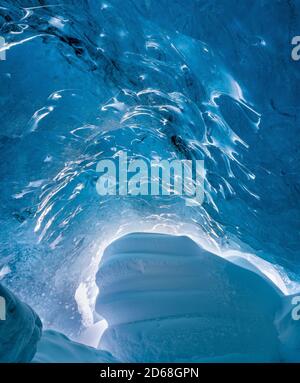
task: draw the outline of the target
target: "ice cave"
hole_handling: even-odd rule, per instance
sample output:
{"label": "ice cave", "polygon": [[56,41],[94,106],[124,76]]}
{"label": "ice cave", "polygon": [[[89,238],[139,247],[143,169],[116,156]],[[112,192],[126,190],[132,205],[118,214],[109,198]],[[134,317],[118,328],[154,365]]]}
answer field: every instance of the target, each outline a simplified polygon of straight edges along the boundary
{"label": "ice cave", "polygon": [[[0,116],[0,186],[0,362],[56,363],[183,362],[300,362],[300,175],[299,95],[300,71],[294,36],[300,35],[300,1],[242,0],[0,0]],[[182,161],[187,165],[199,160],[204,167],[201,176],[203,199],[189,204],[184,193],[172,193],[167,187],[154,193],[98,193],[99,161],[114,160],[124,153],[130,161]],[[148,187],[149,180],[140,177],[135,188]],[[174,170],[173,183],[180,181]]]}

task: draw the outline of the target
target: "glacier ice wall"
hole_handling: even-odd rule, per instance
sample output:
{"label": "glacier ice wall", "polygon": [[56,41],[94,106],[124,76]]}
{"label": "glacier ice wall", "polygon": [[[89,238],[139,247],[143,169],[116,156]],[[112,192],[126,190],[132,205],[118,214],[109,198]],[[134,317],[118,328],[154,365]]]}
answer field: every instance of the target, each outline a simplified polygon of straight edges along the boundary
{"label": "glacier ice wall", "polygon": [[[103,248],[119,235],[138,230],[186,234],[196,237],[208,247],[252,253],[260,259],[270,261],[284,277],[288,289],[294,288],[289,279],[299,281],[299,139],[299,64],[290,59],[291,37],[296,35],[299,22],[299,1],[276,2],[272,1],[196,0],[106,0],[63,0],[58,3],[50,0],[2,0],[0,10],[0,33],[6,40],[6,61],[0,61],[0,93],[1,117],[0,214],[1,224],[0,275],[4,283],[38,311],[46,327],[54,327],[74,337],[83,325],[91,324],[97,318],[93,311],[96,293],[95,276]],[[96,191],[96,165],[99,159],[116,155],[120,150],[150,158],[204,159],[206,168],[205,201],[201,207],[187,208],[178,197],[100,198]]]}
{"label": "glacier ice wall", "polygon": [[37,344],[40,339],[42,331],[42,324],[38,316],[29,306],[22,302],[11,292],[0,284],[0,295],[5,303],[4,318],[1,317],[0,324],[0,363],[6,362],[30,362],[34,355],[35,355]]}

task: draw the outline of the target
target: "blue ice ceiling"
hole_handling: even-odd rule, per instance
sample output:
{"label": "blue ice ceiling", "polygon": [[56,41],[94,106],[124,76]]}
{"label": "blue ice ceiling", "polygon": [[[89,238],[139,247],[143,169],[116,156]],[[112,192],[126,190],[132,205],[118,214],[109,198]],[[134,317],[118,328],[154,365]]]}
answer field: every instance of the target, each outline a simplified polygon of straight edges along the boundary
{"label": "blue ice ceiling", "polygon": [[[299,107],[300,62],[291,60],[291,38],[300,34],[300,1],[136,0],[82,1],[78,0],[2,1],[0,9],[1,34],[7,43],[6,61],[0,61],[1,144],[0,189],[1,244],[0,274],[5,284],[35,308],[47,326],[62,329],[70,335],[76,334],[84,322],[93,321],[94,279],[101,252],[106,245],[121,234],[135,230],[182,233],[198,236],[214,246],[251,253],[274,264],[287,279],[299,281],[300,182],[299,171],[300,160]],[[138,198],[100,197],[96,191],[96,166],[99,159],[116,155],[121,150],[150,159],[157,156],[166,159],[204,159],[206,168],[205,201],[201,207],[188,207],[177,197],[143,197]]]}

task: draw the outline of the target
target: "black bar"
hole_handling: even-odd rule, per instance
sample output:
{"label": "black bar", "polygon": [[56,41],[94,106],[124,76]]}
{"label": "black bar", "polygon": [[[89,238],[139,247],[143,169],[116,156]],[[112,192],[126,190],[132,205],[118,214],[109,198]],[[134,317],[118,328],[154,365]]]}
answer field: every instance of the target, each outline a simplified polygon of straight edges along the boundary
{"label": "black bar", "polygon": [[121,382],[132,382],[143,381],[147,382],[156,381],[177,381],[212,382],[215,378],[218,381],[237,378],[241,382],[247,379],[255,379],[254,383],[266,373],[268,377],[273,371],[277,376],[282,373],[286,379],[288,375],[288,370],[293,370],[294,374],[297,368],[300,372],[300,364],[230,364],[212,363],[206,364],[198,363],[163,363],[159,364],[141,363],[123,363],[109,364],[105,363],[93,364],[74,364],[54,363],[52,364],[0,364],[0,382],[6,381],[6,379],[1,379],[1,375],[6,377],[10,377],[10,381],[14,381],[14,377],[18,377],[19,381],[42,381],[62,382],[65,377],[66,382],[79,381],[87,383],[110,381],[118,383]]}

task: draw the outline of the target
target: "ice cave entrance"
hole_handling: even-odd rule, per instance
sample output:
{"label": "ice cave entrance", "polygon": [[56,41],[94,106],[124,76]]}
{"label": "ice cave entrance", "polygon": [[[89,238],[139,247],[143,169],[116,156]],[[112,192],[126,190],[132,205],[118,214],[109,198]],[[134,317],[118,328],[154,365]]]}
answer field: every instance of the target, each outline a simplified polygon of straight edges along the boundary
{"label": "ice cave entrance", "polygon": [[104,251],[96,278],[100,291],[96,304],[96,311],[106,319],[108,326],[101,338],[100,345],[119,360],[130,362],[152,362],[197,361],[209,359],[218,360],[226,360],[234,355],[237,360],[259,360],[270,361],[279,359],[280,341],[274,319],[281,308],[284,295],[280,289],[256,267],[243,259],[240,265],[216,255],[204,249],[188,237],[153,233],[131,233],[120,238],[110,244]]}

